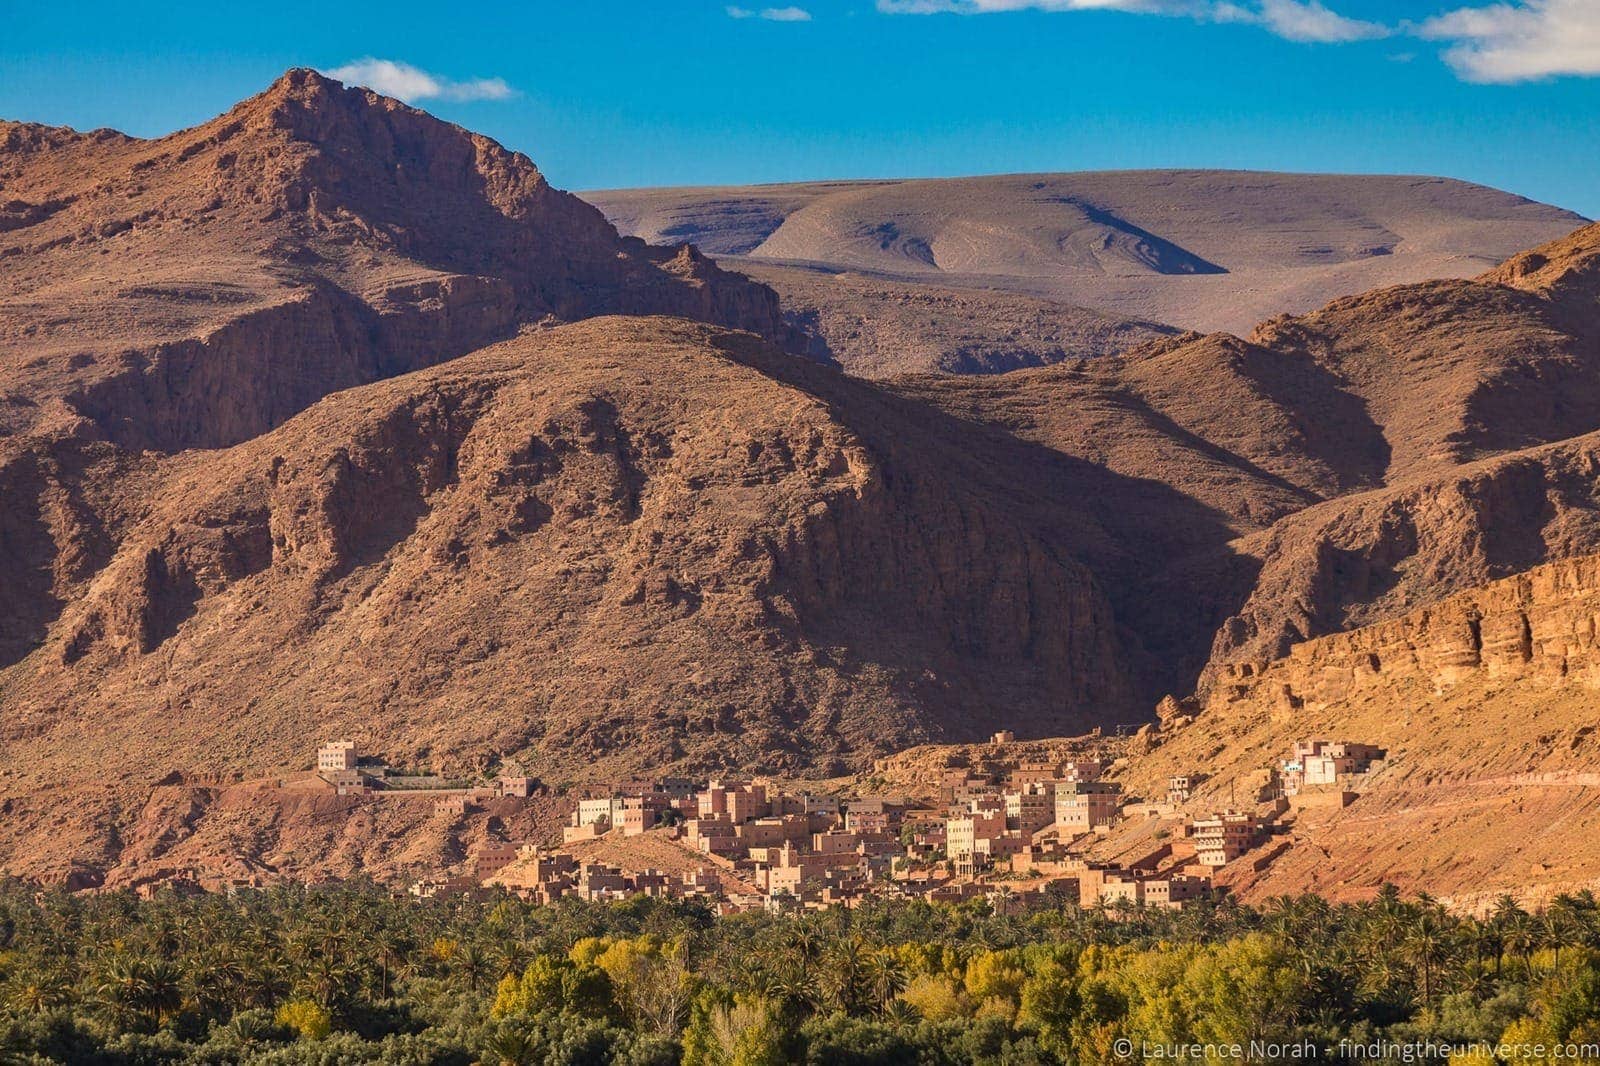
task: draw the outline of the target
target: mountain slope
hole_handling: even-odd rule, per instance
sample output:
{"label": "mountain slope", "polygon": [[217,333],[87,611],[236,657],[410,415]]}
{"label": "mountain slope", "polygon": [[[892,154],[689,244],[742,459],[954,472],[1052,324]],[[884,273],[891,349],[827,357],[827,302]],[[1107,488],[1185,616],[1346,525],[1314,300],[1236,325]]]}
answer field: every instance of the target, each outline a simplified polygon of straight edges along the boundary
{"label": "mountain slope", "polygon": [[1114,354],[1143,342],[1178,332],[1174,329],[1025,294],[894,280],[881,277],[781,265],[740,259],[741,271],[782,293],[783,320],[809,339],[806,351],[821,359],[838,363],[854,375],[874,379],[931,371],[985,375],[1054,364],[1067,359]]}
{"label": "mountain slope", "polygon": [[688,240],[731,262],[802,262],[815,267],[985,290],[1004,288],[1110,314],[1192,329],[1246,331],[1263,317],[1311,310],[1333,299],[1382,286],[1433,278],[1474,276],[1514,253],[1565,234],[1584,220],[1568,212],[1466,182],[1424,177],[1307,175],[1228,171],[1129,171],[711,188],[619,190],[586,193],[623,231],[652,239]]}
{"label": "mountain slope", "polygon": [[15,123],[0,124],[0,350],[0,432],[90,432],[135,448],[215,447],[263,433],[329,392],[425,366],[513,334],[521,324],[605,313],[678,314],[780,337],[784,332],[771,291],[718,269],[689,249],[659,249],[619,236],[592,207],[551,187],[526,157],[392,100],[298,69],[214,121],[149,142],[102,130],[87,134]]}
{"label": "mountain slope", "polygon": [[[75,590],[40,645],[1,675],[0,753],[12,817],[0,853],[12,868],[115,865],[127,818],[164,774],[218,775],[298,767],[317,736],[348,734],[399,762],[461,771],[514,755],[535,772],[556,777],[672,764],[704,770],[840,768],[890,746],[931,737],[978,735],[1004,722],[1041,734],[1086,729],[1108,712],[1137,713],[1111,610],[1093,575],[1052,546],[1090,536],[1073,513],[1039,488],[1062,461],[999,435],[955,437],[938,414],[771,349],[752,337],[668,319],[603,318],[519,338],[432,369],[330,395],[272,433],[225,450],[147,460],[151,505]],[[66,803],[76,812],[42,855],[27,842],[40,817]],[[1001,472],[1024,462],[1038,468],[1036,485],[1014,484]]]}
{"label": "mountain slope", "polygon": [[1134,762],[1127,785],[1144,796],[1164,792],[1166,776],[1203,770],[1211,778],[1196,806],[1224,805],[1250,792],[1233,784],[1286,757],[1295,741],[1318,737],[1356,740],[1386,748],[1384,767],[1360,781],[1361,798],[1347,809],[1303,812],[1287,837],[1288,851],[1257,870],[1242,862],[1228,875],[1234,889],[1253,901],[1312,888],[1338,898],[1368,897],[1388,880],[1408,891],[1427,890],[1465,907],[1484,907],[1503,891],[1545,900],[1553,893],[1591,888],[1600,874],[1600,775],[1594,773],[1600,742],[1593,706],[1600,668],[1594,621],[1600,608],[1600,556],[1587,555],[1542,565],[1367,627],[1301,643],[1284,659],[1224,666],[1199,716]]}
{"label": "mountain slope", "polygon": [[[1215,517],[1205,524],[1131,505],[1124,492],[1093,493],[1084,504],[1140,564],[1124,570],[1088,552],[1089,563],[1124,600],[1119,617],[1138,631],[1176,692],[1197,681],[1203,663],[1280,656],[1297,641],[1372,622],[1552,559],[1600,550],[1594,477],[1600,416],[1600,324],[1594,266],[1600,227],[1591,226],[1477,281],[1419,283],[1340,300],[1311,315],[1265,322],[1247,341],[1221,334],[1153,342],[1116,359],[1083,360],[994,378],[930,377],[897,382],[895,388],[974,423],[989,424],[1142,484],[1160,484]],[[1504,285],[1508,272],[1532,281]]]}
{"label": "mountain slope", "polygon": [[[1549,560],[1600,550],[1594,479],[1600,424],[1600,316],[1595,313],[1600,284],[1592,265],[1600,243],[1600,227],[1590,226],[1529,256],[1546,264],[1545,274],[1527,284],[1507,285],[1509,266],[1472,282],[1445,282],[1395,289],[1337,303],[1309,317],[1264,323],[1253,340],[1328,368],[1380,429],[1384,468],[1366,490],[1297,513],[1241,547],[1265,561],[1257,585],[1235,619],[1218,634],[1217,656],[1281,655],[1295,641],[1357,625]],[[1552,254],[1565,268],[1548,269]]]}

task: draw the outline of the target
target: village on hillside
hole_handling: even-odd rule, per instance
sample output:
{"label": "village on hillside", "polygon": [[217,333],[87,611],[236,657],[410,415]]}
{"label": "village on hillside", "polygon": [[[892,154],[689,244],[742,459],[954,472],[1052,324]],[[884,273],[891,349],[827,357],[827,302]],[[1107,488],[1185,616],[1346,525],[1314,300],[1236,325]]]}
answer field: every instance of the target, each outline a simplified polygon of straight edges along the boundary
{"label": "village on hillside", "polygon": [[[591,901],[644,896],[704,898],[723,913],[847,907],[870,898],[905,897],[954,902],[982,897],[1005,908],[1057,900],[1117,911],[1146,907],[1182,909],[1225,890],[1215,878],[1238,863],[1260,869],[1282,853],[1295,818],[1308,811],[1341,809],[1358,799],[1360,784],[1387,754],[1370,744],[1314,739],[1297,742],[1276,764],[1233,786],[1229,805],[1219,808],[1201,797],[1203,770],[1169,778],[1164,796],[1127,796],[1115,773],[1126,762],[1115,741],[1098,737],[1024,743],[1003,730],[983,744],[945,750],[932,758],[883,758],[858,784],[884,784],[883,790],[818,789],[766,780],[652,778],[572,791],[560,841],[487,838],[470,845],[463,863],[414,882],[408,891],[417,899],[506,892],[545,904],[570,896]],[[371,796],[406,789],[414,800],[431,797],[436,817],[459,819],[481,804],[536,797],[548,791],[537,779],[503,773],[491,783],[459,788],[439,779],[402,776],[360,754],[352,741],[325,743],[317,752],[317,776],[342,795]]]}
{"label": "village on hillside", "polygon": [[[1129,762],[1127,738],[1087,737],[1024,741],[1003,730],[983,744],[921,747],[876,760],[872,774],[831,782],[782,782],[764,778],[695,780],[670,776],[555,789],[524,773],[506,772],[474,781],[397,770],[345,738],[318,747],[314,772],[276,780],[276,787],[334,794],[344,803],[426,805],[420,817],[449,834],[471,816],[485,814],[491,830],[465,847],[463,861],[419,876],[406,891],[416,899],[509,894],[544,904],[570,897],[592,901],[644,896],[705,899],[721,913],[849,907],[873,897],[955,902],[980,898],[1006,908],[1066,901],[1116,912],[1147,907],[1179,910],[1224,893],[1232,874],[1262,870],[1287,850],[1298,819],[1352,805],[1387,752],[1370,744],[1312,739],[1297,742],[1272,765],[1229,783],[1225,796],[1203,769],[1168,778],[1162,795],[1128,795],[1118,777]],[[508,813],[533,804],[567,813],[558,839],[511,838],[504,830]],[[214,884],[199,870],[170,869],[136,886],[141,893],[256,887],[268,879],[253,877]]]}

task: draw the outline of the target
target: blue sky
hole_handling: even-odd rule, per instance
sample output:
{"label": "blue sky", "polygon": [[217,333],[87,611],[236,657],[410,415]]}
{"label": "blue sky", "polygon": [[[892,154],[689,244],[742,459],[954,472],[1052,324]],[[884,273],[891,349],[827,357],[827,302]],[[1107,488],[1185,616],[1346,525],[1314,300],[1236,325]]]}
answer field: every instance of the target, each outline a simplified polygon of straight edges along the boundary
{"label": "blue sky", "polygon": [[570,188],[1166,166],[1429,173],[1480,181],[1600,217],[1600,0],[801,0],[772,7],[681,0],[361,5],[283,1],[266,13],[243,13],[220,3],[38,5],[0,0],[0,117],[155,135],[204,120],[296,65],[340,69],[528,153],[557,185]]}

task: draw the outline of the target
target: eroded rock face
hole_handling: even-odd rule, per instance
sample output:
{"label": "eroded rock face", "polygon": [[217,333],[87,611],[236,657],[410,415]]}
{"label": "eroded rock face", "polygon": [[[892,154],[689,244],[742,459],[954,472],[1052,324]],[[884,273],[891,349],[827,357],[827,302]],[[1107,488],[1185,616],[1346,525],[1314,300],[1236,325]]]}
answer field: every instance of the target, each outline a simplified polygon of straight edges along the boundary
{"label": "eroded rock face", "polygon": [[1452,473],[1406,486],[1337,500],[1292,515],[1243,545],[1265,561],[1246,600],[1219,630],[1212,647],[1213,664],[1248,659],[1263,660],[1287,655],[1298,642],[1402,614],[1411,608],[1551,560],[1600,551],[1600,528],[1593,520],[1600,489],[1600,437],[1590,433],[1575,440],[1471,464]]}
{"label": "eroded rock face", "polygon": [[1250,338],[1188,335],[1151,342],[1114,359],[1091,359],[988,379],[933,377],[895,382],[893,387],[968,420],[994,425],[1080,462],[1052,490],[1075,497],[1100,531],[1077,531],[1060,543],[1101,578],[1121,620],[1150,654],[1139,670],[1151,704],[1165,692],[1203,690],[1219,663],[1276,659],[1301,641],[1367,624],[1551,560],[1600,551],[1596,470],[1600,462],[1600,313],[1588,312],[1600,289],[1588,272],[1600,228],[1590,227],[1544,251],[1513,287],[1496,274],[1477,281],[1428,282],[1340,300],[1313,314],[1265,322]]}
{"label": "eroded rock face", "polygon": [[1268,709],[1322,711],[1367,691],[1402,690],[1407,682],[1417,682],[1438,694],[1468,682],[1520,681],[1537,686],[1600,689],[1600,556],[1589,555],[1546,564],[1391,620],[1295,645],[1286,657],[1271,661],[1233,662],[1218,666],[1209,694],[1208,711],[1244,702]]}
{"label": "eroded rock face", "polygon": [[1484,276],[1482,280],[1546,296],[1579,315],[1593,315],[1596,310],[1597,293],[1600,289],[1600,226],[1591,225],[1561,239],[1515,256]]}
{"label": "eroded rock face", "polygon": [[[939,414],[775,350],[748,336],[667,319],[604,318],[521,337],[421,373],[344,391],[316,403],[276,431],[233,448],[161,458],[150,511],[119,531],[112,553],[62,590],[60,614],[6,675],[0,756],[27,780],[0,779],[5,791],[51,776],[114,794],[74,828],[83,861],[115,868],[105,842],[136,834],[119,819],[143,808],[153,769],[252,774],[301,763],[309,737],[346,732],[399,761],[474,770],[509,755],[546,778],[667,767],[788,771],[844,768],[922,739],[983,737],[1002,726],[1053,736],[1138,713],[1113,610],[1093,574],[1051,547],[1063,504],[1014,485],[1002,437],[987,445],[955,438]],[[0,835],[0,860],[20,869],[45,857],[26,840]],[[89,784],[80,767],[117,767]]]}
{"label": "eroded rock face", "polygon": [[676,315],[789,339],[772,290],[720,269],[687,247],[657,248],[618,235],[594,207],[551,187],[528,158],[397,102],[297,69],[211,123],[152,141],[9,124],[0,143],[0,257],[8,266],[0,276],[0,432],[96,432],[127,447],[163,450],[230,445],[268,431],[329,392],[419,369],[513,335],[522,325],[616,313]]}

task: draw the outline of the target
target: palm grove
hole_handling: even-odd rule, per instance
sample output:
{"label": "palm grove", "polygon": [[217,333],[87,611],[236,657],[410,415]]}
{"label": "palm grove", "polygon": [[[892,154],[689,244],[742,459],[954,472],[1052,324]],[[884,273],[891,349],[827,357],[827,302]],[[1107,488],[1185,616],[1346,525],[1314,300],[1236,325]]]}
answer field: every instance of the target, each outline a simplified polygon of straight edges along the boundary
{"label": "palm grove", "polygon": [[[537,907],[513,899],[413,903],[361,885],[140,901],[126,894],[41,893],[16,883],[0,890],[0,1063],[308,1063],[669,1064],[751,1066],[773,1063],[1103,1063],[1115,1061],[1120,1039],[1142,1044],[1380,1041],[1600,1044],[1600,907],[1589,893],[1560,897],[1533,913],[1507,899],[1482,919],[1456,916],[1426,897],[1404,899],[1390,887],[1368,903],[1335,906],[1315,896],[1279,899],[1261,908],[1222,905],[1185,912],[1083,910],[1071,905],[1019,913],[1004,899],[955,905],[897,902],[822,913],[717,917],[699,904],[651,900]],[[1462,1050],[1451,1061],[1481,1061],[1484,1052]]]}

